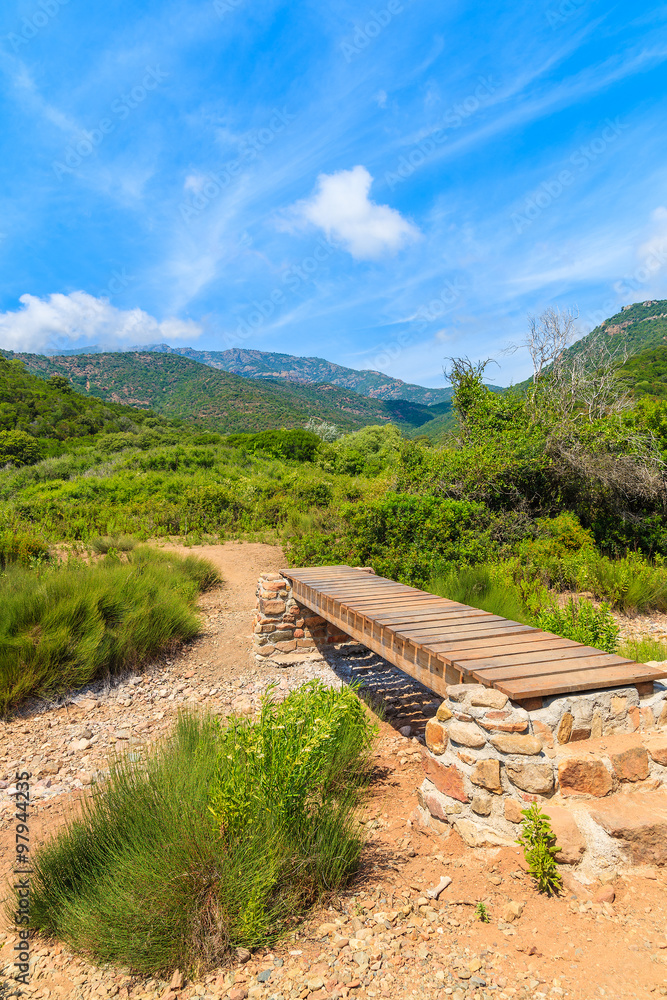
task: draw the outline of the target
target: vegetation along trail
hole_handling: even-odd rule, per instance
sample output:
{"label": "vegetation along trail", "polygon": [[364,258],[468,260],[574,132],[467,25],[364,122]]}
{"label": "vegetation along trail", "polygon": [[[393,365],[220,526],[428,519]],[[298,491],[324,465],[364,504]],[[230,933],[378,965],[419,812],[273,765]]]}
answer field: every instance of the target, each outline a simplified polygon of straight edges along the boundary
{"label": "vegetation along trail", "polygon": [[[61,704],[30,703],[0,730],[3,781],[0,842],[3,875],[9,871],[13,841],[12,777],[17,764],[26,763],[34,775],[32,833],[35,846],[53,834],[75,812],[94,775],[102,776],[113,751],[139,753],[170,729],[181,707],[203,705],[222,718],[233,712],[246,717],[256,712],[268,684],[277,684],[280,696],[316,677],[326,684],[359,681],[373,701],[391,692],[391,723],[382,720],[373,754],[373,780],[362,818],[368,837],[359,874],[350,887],[271,949],[237,953],[237,959],[195,977],[138,975],[118,966],[96,965],[57,942],[37,937],[30,995],[36,997],[207,998],[254,1000],[353,997],[451,997],[455,1000],[516,997],[637,998],[666,994],[665,872],[647,867],[604,884],[585,884],[566,871],[564,896],[550,900],[536,893],[518,846],[469,849],[454,832],[446,839],[420,826],[415,809],[422,773],[420,732],[437,705],[433,695],[364,649],[336,647],[284,669],[251,663],[249,627],[258,572],[280,568],[284,555],[277,546],[230,541],[221,545],[163,546],[179,554],[206,557],[225,581],[198,598],[205,625],[200,637],[175,654],[158,658],[142,674],[126,675],[112,687],[97,680]],[[7,924],[2,928],[1,973],[11,972],[13,934]],[[427,895],[445,873],[453,880],[437,900]],[[483,900],[491,919],[486,924],[475,917],[477,903]]]}

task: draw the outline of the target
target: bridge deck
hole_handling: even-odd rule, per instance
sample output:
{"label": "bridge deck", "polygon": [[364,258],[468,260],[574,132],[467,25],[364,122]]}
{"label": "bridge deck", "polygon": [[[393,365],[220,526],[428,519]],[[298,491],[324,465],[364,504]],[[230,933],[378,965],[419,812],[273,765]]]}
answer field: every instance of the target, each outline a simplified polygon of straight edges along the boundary
{"label": "bridge deck", "polygon": [[602,688],[635,685],[644,693],[652,689],[653,681],[667,676],[667,672],[548,633],[348,566],[281,570],[292,583],[294,598],[437,693],[445,696],[447,683],[479,682],[502,691],[514,700],[525,702],[543,697]]}

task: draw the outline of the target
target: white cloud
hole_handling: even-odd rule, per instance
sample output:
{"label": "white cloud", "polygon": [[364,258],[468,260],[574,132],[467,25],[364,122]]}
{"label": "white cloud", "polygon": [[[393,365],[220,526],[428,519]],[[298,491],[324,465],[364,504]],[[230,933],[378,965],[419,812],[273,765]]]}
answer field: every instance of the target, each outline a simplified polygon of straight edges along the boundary
{"label": "white cloud", "polygon": [[198,323],[171,318],[161,321],[140,309],[122,310],[115,307],[105,298],[97,298],[83,291],[76,291],[67,295],[59,293],[53,294],[44,299],[28,294],[22,295],[19,300],[23,306],[15,312],[0,313],[0,346],[8,350],[33,352],[49,348],[66,348],[68,344],[112,346],[130,346],[197,338],[202,331]]}
{"label": "white cloud", "polygon": [[394,252],[418,238],[419,230],[396,210],[386,205],[378,205],[369,199],[372,177],[365,167],[359,165],[350,170],[345,170],[329,175],[319,174],[317,189],[311,198],[296,204],[295,209],[299,217],[323,229],[329,239],[339,240],[354,257],[360,259],[375,259],[389,252]]}

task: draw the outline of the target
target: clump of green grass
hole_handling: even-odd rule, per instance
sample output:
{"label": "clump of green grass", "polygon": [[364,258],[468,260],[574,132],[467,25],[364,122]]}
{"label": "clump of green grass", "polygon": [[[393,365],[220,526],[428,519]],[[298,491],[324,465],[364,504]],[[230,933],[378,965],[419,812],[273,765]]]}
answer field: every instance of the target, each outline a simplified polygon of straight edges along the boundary
{"label": "clump of green grass", "polygon": [[93,550],[99,554],[105,554],[111,551],[122,552],[127,552],[132,550],[136,545],[136,541],[130,536],[122,535],[117,537],[111,536],[99,536],[93,539],[90,543]]}
{"label": "clump of green grass", "polygon": [[663,662],[667,660],[667,643],[661,642],[650,637],[642,637],[641,639],[635,640],[625,640],[619,644],[618,653],[623,656],[635,660],[640,663],[645,663],[649,661],[654,661]]}
{"label": "clump of green grass", "polygon": [[184,559],[143,547],[129,553],[125,563],[110,554],[93,566],[80,559],[34,571],[12,566],[0,578],[0,712],[4,713],[29,695],[52,696],[73,687],[80,687],[95,678],[134,668],[173,644],[194,638],[201,628],[193,606],[198,593],[216,583],[217,573],[207,562],[193,558]]}
{"label": "clump of green grass", "polygon": [[316,681],[291,694],[281,705],[272,704],[269,691],[257,721],[234,719],[224,728],[209,715],[181,714],[171,738],[138,763],[120,758],[112,767],[108,781],[95,787],[80,816],[35,853],[33,888],[33,926],[91,954],[98,962],[111,961],[154,976],[177,967],[199,973],[222,961],[232,947],[254,947],[274,941],[316,900],[339,889],[356,870],[363,843],[357,812],[370,773],[369,752],[375,732],[353,690],[329,691]]}

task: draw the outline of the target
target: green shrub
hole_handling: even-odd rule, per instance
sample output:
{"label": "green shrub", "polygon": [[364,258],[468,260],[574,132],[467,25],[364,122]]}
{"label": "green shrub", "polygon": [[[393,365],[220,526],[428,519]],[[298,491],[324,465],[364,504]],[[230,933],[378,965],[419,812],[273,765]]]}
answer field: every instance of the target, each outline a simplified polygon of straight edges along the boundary
{"label": "green shrub", "polygon": [[263,431],[253,434],[234,434],[227,437],[226,442],[229,446],[243,449],[253,454],[259,452],[276,457],[303,462],[309,462],[313,460],[320,446],[320,438],[313,432],[301,429]]}
{"label": "green shrub", "polygon": [[190,557],[184,560],[167,553],[140,548],[128,554],[125,564],[110,556],[93,565],[76,560],[39,571],[10,568],[0,579],[0,712],[5,712],[29,695],[52,696],[72,687],[80,687],[95,677],[134,668],[175,643],[194,638],[201,628],[192,607],[198,594],[218,580],[215,570],[206,562]]}
{"label": "green shrub", "polygon": [[528,871],[537,884],[539,890],[549,895],[560,893],[562,881],[555,858],[559,850],[555,836],[549,822],[549,817],[543,813],[537,803],[533,802],[530,807],[521,811],[524,818],[520,835],[516,842],[523,846],[525,858],[528,864]]}
{"label": "green shrub", "polygon": [[667,643],[659,641],[650,637],[643,637],[636,640],[624,640],[620,642],[617,650],[618,654],[627,658],[635,660],[640,663],[646,663],[650,661],[662,662],[667,661]]}
{"label": "green shrub", "polygon": [[346,687],[338,691],[327,689],[319,682],[311,682],[289,695],[281,705],[265,697],[258,722],[236,719],[223,731],[215,779],[211,788],[210,810],[219,824],[225,849],[233,856],[245,851],[259,864],[246,870],[245,905],[239,906],[235,938],[248,946],[255,946],[272,937],[291,914],[298,912],[324,892],[340,887],[357,866],[362,843],[354,814],[368,777],[368,755],[374,731],[354,691]]}
{"label": "green shrub", "polygon": [[8,565],[17,564],[27,566],[47,560],[50,554],[47,546],[39,539],[24,532],[6,532],[0,534],[0,568],[5,569]]}
{"label": "green shrub", "polygon": [[21,430],[0,430],[0,466],[7,464],[16,466],[33,465],[42,457],[40,443],[31,435]]}
{"label": "green shrub", "polygon": [[561,608],[554,605],[543,609],[537,615],[536,624],[540,628],[568,639],[612,653],[616,652],[618,644],[619,628],[608,605],[603,603],[598,609],[588,600],[570,598],[566,606]]}
{"label": "green shrub", "polygon": [[181,715],[171,737],[138,762],[119,757],[104,784],[95,786],[79,817],[37,850],[34,860],[32,919],[35,927],[93,955],[97,962],[113,961],[145,975],[166,975],[176,967],[195,974],[220,964],[231,948],[271,943],[313,903],[339,889],[357,868],[363,835],[355,814],[366,786],[373,730],[352,690],[328,691],[315,682],[293,693],[279,706],[265,699],[258,722],[234,719],[225,728],[208,716]]}

